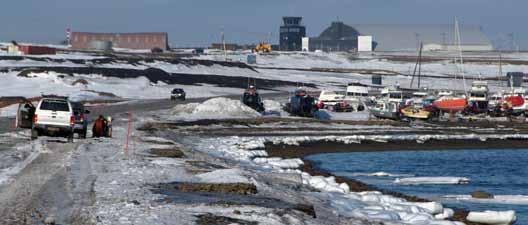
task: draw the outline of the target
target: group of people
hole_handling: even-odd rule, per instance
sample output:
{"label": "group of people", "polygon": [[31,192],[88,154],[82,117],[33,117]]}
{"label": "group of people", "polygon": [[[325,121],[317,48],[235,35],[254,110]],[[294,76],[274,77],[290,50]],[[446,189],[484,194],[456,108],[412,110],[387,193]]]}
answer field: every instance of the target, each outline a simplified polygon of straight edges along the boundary
{"label": "group of people", "polygon": [[99,116],[94,122],[94,124],[92,130],[93,136],[94,138],[101,137],[112,137],[112,117],[108,116],[106,119],[103,115],[99,115]]}

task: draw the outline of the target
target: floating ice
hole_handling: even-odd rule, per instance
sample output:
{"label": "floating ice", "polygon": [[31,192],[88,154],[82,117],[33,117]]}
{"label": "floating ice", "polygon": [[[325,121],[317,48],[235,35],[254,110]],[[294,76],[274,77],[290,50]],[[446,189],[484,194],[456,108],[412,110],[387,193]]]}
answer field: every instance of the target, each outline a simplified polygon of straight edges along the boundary
{"label": "floating ice", "polygon": [[528,196],[524,195],[494,195],[494,197],[490,199],[473,198],[471,195],[445,195],[447,196],[443,196],[443,198],[454,199],[462,201],[476,202],[481,203],[505,204],[527,205],[528,205]]}
{"label": "floating ice", "polygon": [[467,220],[473,222],[486,224],[497,225],[508,225],[512,224],[517,220],[515,211],[509,210],[511,211],[494,211],[474,212],[470,212],[467,217]]}
{"label": "floating ice", "polygon": [[398,178],[393,182],[397,184],[408,185],[413,185],[434,184],[465,184],[469,183],[470,179],[463,177],[414,177],[410,178]]}

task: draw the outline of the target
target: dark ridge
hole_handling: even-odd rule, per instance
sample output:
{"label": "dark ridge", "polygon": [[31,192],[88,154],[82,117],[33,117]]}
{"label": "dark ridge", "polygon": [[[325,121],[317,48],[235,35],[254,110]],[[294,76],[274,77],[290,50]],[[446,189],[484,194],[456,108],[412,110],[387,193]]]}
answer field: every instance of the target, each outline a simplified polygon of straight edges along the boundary
{"label": "dark ridge", "polygon": [[[92,74],[96,74],[107,77],[112,77],[124,79],[131,78],[146,77],[151,83],[163,82],[167,84],[195,85],[210,84],[220,87],[243,88],[247,88],[249,78],[237,76],[188,74],[184,73],[167,73],[166,71],[156,68],[148,68],[144,70],[117,68],[87,67],[32,67],[30,68],[23,68],[13,69],[13,71],[22,71],[17,75],[25,77],[30,73],[56,72],[62,75],[73,76],[76,74],[88,75]],[[290,86],[295,87],[299,83],[295,82],[255,78],[251,78],[251,83],[256,82],[258,89],[270,90],[282,86]],[[318,87],[314,84],[309,83],[304,85],[311,88],[316,88]]]}
{"label": "dark ridge", "polygon": [[40,62],[48,62],[61,63],[70,62],[75,64],[84,65],[99,65],[115,63],[120,63],[132,65],[143,65],[146,63],[160,62],[164,62],[176,65],[180,64],[188,66],[194,66],[199,65],[208,66],[218,65],[228,67],[234,67],[238,68],[247,69],[259,73],[254,68],[247,64],[242,62],[232,61],[220,61],[197,59],[184,58],[155,56],[142,57],[140,56],[128,56],[128,57],[112,55],[104,55],[104,58],[86,59],[66,59],[43,57],[17,56],[0,56],[0,61],[7,60],[15,61],[19,61],[27,59]]}

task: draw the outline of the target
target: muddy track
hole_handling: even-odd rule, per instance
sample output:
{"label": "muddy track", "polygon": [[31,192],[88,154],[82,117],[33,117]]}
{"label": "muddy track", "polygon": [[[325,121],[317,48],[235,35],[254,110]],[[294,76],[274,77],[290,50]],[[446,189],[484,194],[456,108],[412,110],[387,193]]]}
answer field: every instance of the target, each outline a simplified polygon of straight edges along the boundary
{"label": "muddy track", "polygon": [[72,224],[75,222],[70,218],[77,218],[72,210],[73,208],[73,195],[68,164],[73,150],[77,148],[77,144],[61,143],[50,142],[41,140],[35,145],[38,146],[40,154],[16,176],[14,181],[1,189],[0,196],[0,220],[1,224],[42,224],[47,219],[53,218],[58,224]]}

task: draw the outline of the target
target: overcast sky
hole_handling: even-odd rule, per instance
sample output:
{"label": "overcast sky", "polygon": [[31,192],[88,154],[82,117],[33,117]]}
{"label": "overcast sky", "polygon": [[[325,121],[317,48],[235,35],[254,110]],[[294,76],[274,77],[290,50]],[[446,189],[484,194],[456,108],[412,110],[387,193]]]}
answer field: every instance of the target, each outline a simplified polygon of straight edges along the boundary
{"label": "overcast sky", "polygon": [[316,36],[333,21],[338,17],[343,22],[353,24],[451,24],[454,17],[458,16],[461,24],[482,26],[492,41],[497,43],[499,39],[508,40],[508,34],[513,33],[521,48],[528,49],[528,31],[526,24],[528,17],[528,0],[43,0],[42,0],[6,0],[2,5],[0,16],[0,40],[6,41],[13,40],[44,43],[57,43],[64,39],[65,28],[70,27],[75,31],[110,32],[127,32],[164,31],[169,33],[169,40],[172,46],[204,46],[220,39],[220,32],[222,28],[226,30],[226,38],[228,42],[254,43],[267,40],[270,32],[274,35],[272,40],[276,43],[281,17],[287,15],[302,16],[309,36]]}

